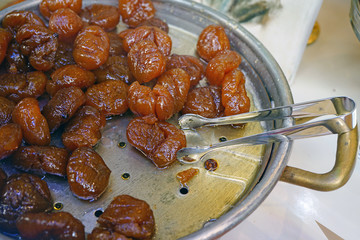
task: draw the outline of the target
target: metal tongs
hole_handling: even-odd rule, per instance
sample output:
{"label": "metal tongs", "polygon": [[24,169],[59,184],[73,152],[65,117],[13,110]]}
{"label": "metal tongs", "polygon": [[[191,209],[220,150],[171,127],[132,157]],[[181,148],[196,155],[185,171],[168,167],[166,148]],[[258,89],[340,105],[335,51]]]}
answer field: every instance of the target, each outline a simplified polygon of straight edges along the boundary
{"label": "metal tongs", "polygon": [[182,130],[193,130],[197,128],[208,126],[214,126],[244,123],[258,121],[266,121],[291,119],[294,125],[267,131],[257,134],[226,141],[203,147],[188,147],[178,150],[177,157],[180,162],[189,164],[203,160],[206,154],[217,149],[241,144],[250,145],[254,145],[265,144],[280,141],[287,141],[304,138],[333,134],[341,134],[349,131],[355,128],[357,123],[356,116],[355,102],[351,99],[347,97],[335,97],[325,99],[278,107],[231,116],[215,118],[207,118],[193,114],[187,114],[180,117],[178,121]]}

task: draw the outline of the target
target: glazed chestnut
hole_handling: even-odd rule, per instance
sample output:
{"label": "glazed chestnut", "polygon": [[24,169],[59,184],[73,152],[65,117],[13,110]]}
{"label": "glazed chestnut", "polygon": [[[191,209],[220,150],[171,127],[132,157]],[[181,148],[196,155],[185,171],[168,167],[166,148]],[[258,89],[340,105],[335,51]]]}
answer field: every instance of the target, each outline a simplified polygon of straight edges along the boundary
{"label": "glazed chestnut", "polygon": [[73,50],[73,46],[72,43],[68,43],[60,41],[59,44],[58,48],[55,55],[54,67],[53,69],[55,70],[59,68],[63,67],[67,65],[74,65],[76,64],[72,54]]}
{"label": "glazed chestnut", "polygon": [[35,25],[45,27],[44,23],[38,15],[31,11],[17,10],[15,10],[5,15],[2,21],[2,26],[5,28],[9,29],[12,33],[14,35],[20,27],[26,24]]}
{"label": "glazed chestnut", "polygon": [[17,231],[15,224],[18,217],[26,213],[48,212],[48,211],[52,210],[53,202],[47,183],[45,181],[34,175],[25,173],[21,174],[15,174],[8,177],[6,184],[3,189],[0,196],[0,229],[6,232],[13,233]]}
{"label": "glazed chestnut", "polygon": [[175,68],[180,68],[184,70],[189,74],[190,78],[190,85],[193,86],[197,85],[202,78],[204,78],[205,74],[205,65],[196,57],[188,55],[182,55],[172,54],[167,61],[166,65],[166,69],[169,70]]}
{"label": "glazed chestnut", "polygon": [[128,54],[128,64],[131,71],[136,80],[142,83],[148,82],[155,78],[160,76],[165,70],[166,64],[166,59],[162,53],[152,41],[148,40],[143,40],[133,45]]}
{"label": "glazed chestnut", "polygon": [[81,29],[83,27],[83,23],[81,18],[74,11],[69,8],[63,8],[56,10],[51,16],[49,22],[49,29],[54,32],[58,34],[59,41],[63,41],[72,42],[75,38],[77,34]]}
{"label": "glazed chestnut", "polygon": [[115,29],[120,20],[120,15],[117,7],[109,5],[99,4],[91,4],[83,9],[80,15],[85,23],[89,25],[96,25],[101,27],[106,31],[111,31]]}
{"label": "glazed chestnut", "polygon": [[70,189],[73,194],[80,199],[85,200],[93,201],[99,198],[103,194],[107,187],[109,183],[109,178],[111,172],[100,155],[90,148],[86,147],[81,147],[72,152],[68,162],[67,169],[67,177]]}
{"label": "glazed chestnut", "polygon": [[8,72],[13,74],[20,73],[25,73],[29,72],[33,69],[30,64],[27,57],[23,54],[21,53],[21,49],[20,44],[14,40],[12,41],[11,41],[8,47],[6,57],[6,64]]}
{"label": "glazed chestnut", "polygon": [[10,122],[12,118],[12,112],[15,107],[16,104],[12,101],[4,97],[0,97],[0,126],[1,126]]}
{"label": "glazed chestnut", "polygon": [[194,88],[189,91],[184,107],[182,110],[183,114],[191,113],[200,115],[207,118],[212,118],[219,117],[223,114],[224,108],[221,102],[221,86],[208,86],[206,87],[202,87]]}
{"label": "glazed chestnut", "polygon": [[174,68],[167,71],[159,77],[156,85],[160,85],[167,89],[173,98],[174,100],[174,113],[178,112],[182,109],[187,98],[190,86],[190,77],[187,73],[187,72],[180,68]]}
{"label": "glazed chestnut", "polygon": [[54,96],[59,89],[66,88],[71,86],[75,86],[80,88],[85,89],[89,87],[94,84],[95,80],[95,75],[90,71],[84,69],[76,65],[66,65],[56,70],[52,73],[50,78],[46,85],[46,90],[50,96]]}
{"label": "glazed chestnut", "polygon": [[152,115],[147,115],[149,116],[135,118],[131,120],[126,130],[127,138],[130,144],[141,151],[159,168],[166,168],[176,161],[176,155],[177,151],[186,146],[186,139],[184,133],[173,125],[167,122],[163,121],[158,121],[158,119]]}
{"label": "glazed chestnut", "polygon": [[128,89],[128,85],[122,81],[112,80],[99,83],[92,86],[86,91],[86,104],[97,108],[100,112],[106,116],[120,115],[126,112],[128,108],[127,100]]}
{"label": "glazed chestnut", "polygon": [[77,112],[67,125],[61,137],[63,143],[66,148],[72,151],[80,147],[91,147],[95,146],[97,142],[101,139],[101,129],[105,126],[106,120],[104,115],[100,113],[100,111],[93,107],[89,106],[82,106]]}
{"label": "glazed chestnut", "polygon": [[96,81],[99,83],[104,82],[108,80],[119,80],[124,82],[127,84],[133,83],[134,79],[134,78],[129,68],[127,60],[127,57],[123,56],[110,56],[104,65],[101,66],[97,69],[93,71],[96,77]]}
{"label": "glazed chestnut", "polygon": [[82,29],[78,34],[75,40],[74,45],[73,56],[76,63],[80,66],[88,70],[92,70],[97,68],[102,65],[106,62],[109,55],[110,43],[109,37],[105,31],[101,27],[97,26],[89,26]]}
{"label": "glazed chestnut", "polygon": [[137,239],[151,239],[155,232],[155,222],[153,213],[149,205],[145,201],[132,197],[128,195],[119,195],[112,201],[99,218],[98,221],[101,227],[105,228],[124,235],[127,237]]}
{"label": "glazed chestnut", "polygon": [[12,114],[12,118],[13,122],[19,124],[22,130],[24,139],[28,144],[39,145],[41,146],[50,144],[51,137],[50,136],[49,126],[45,118],[41,113],[38,101],[33,98],[25,98],[19,102],[15,107]]}
{"label": "glazed chestnut", "polygon": [[17,32],[16,37],[16,41],[20,44],[21,48],[21,52],[25,55],[29,57],[29,61],[32,67],[40,71],[46,71],[51,69],[54,65],[55,57],[58,46],[58,40],[56,34],[51,31],[45,27],[36,25],[26,24],[20,27]]}
{"label": "glazed chestnut", "polygon": [[43,94],[45,90],[46,83],[48,79],[44,73],[40,71],[36,71],[34,72],[22,73],[14,74],[6,73],[0,76],[0,96],[6,97],[11,100],[18,102],[23,99],[28,97],[33,98],[37,98]]}
{"label": "glazed chestnut", "polygon": [[164,21],[158,18],[154,17],[140,23],[137,27],[141,26],[145,26],[156,27],[167,33],[169,32],[169,28],[168,24]]}
{"label": "glazed chestnut", "polygon": [[209,61],[219,53],[219,52],[230,49],[230,42],[225,32],[225,30],[222,26],[216,25],[210,25],[205,28],[204,28],[199,36],[196,48],[197,48],[197,52],[200,56],[202,58],[206,60],[207,61]]}
{"label": "glazed chestnut", "polygon": [[159,120],[163,121],[169,119],[175,112],[175,100],[171,93],[167,88],[162,85],[158,84],[156,84],[153,89],[153,93],[154,93],[156,99],[155,106],[155,110],[156,116]]}
{"label": "glazed chestnut", "polygon": [[222,85],[222,103],[225,109],[224,112],[226,116],[249,112],[250,106],[250,100],[247,94],[245,87],[245,78],[241,71],[236,69],[225,75]]}
{"label": "glazed chestnut", "polygon": [[137,81],[130,85],[128,96],[128,102],[130,110],[135,114],[140,116],[155,115],[158,119],[163,120],[169,119],[174,113],[174,99],[169,90],[160,84],[156,84],[152,90],[150,87],[140,85]]}
{"label": "glazed chestnut", "polygon": [[129,88],[127,101],[129,106],[129,109],[135,114],[141,116],[151,115],[156,115],[156,96],[152,89],[148,86],[140,85],[138,81],[136,81],[131,84]]}
{"label": "glazed chestnut", "polygon": [[153,42],[164,56],[168,56],[170,54],[172,46],[172,41],[169,35],[165,32],[159,28],[155,27],[145,26],[141,26],[134,29],[131,29],[125,30],[124,34],[120,33],[121,36],[122,34],[124,51],[129,52],[133,45],[143,40],[149,40]]}
{"label": "glazed chestnut", "polygon": [[0,29],[0,65],[4,59],[5,58],[8,46],[11,40],[11,33],[5,29],[1,28]]}
{"label": "glazed chestnut", "polygon": [[43,175],[47,173],[60,176],[66,176],[66,167],[68,159],[68,153],[65,149],[52,146],[34,146],[22,146],[13,154],[12,159],[12,163],[15,167],[24,171],[28,171],[39,174]]}
{"label": "glazed chestnut", "polygon": [[227,50],[219,53],[214,57],[210,60],[206,68],[206,76],[210,84],[213,85],[221,86],[222,83],[224,78],[225,74],[237,68],[241,62],[241,58],[239,54],[237,52],[229,50]]}
{"label": "glazed chestnut", "polygon": [[135,27],[140,24],[140,23],[153,17],[154,17],[156,10],[153,5],[151,0],[119,0],[119,4],[118,5],[120,14],[122,18],[122,21],[131,27]]}
{"label": "glazed chestnut", "polygon": [[107,32],[107,34],[109,38],[110,43],[109,56],[124,56],[128,53],[123,49],[123,41],[117,33],[113,32]]}
{"label": "glazed chestnut", "polygon": [[63,8],[68,8],[72,10],[78,14],[80,13],[82,6],[82,0],[63,0],[59,1],[49,0],[42,0],[39,7],[40,12],[45,18],[49,19],[52,14],[57,10]]}
{"label": "glazed chestnut", "polygon": [[63,88],[57,91],[53,97],[44,107],[42,112],[46,119],[49,125],[50,132],[53,132],[63,124],[67,122],[76,112],[78,108],[85,104],[86,98],[84,92],[80,88],[73,86],[67,88]]}
{"label": "glazed chestnut", "polygon": [[190,86],[190,77],[185,71],[179,68],[174,68],[166,72],[159,77],[157,82],[153,89],[149,87],[141,85],[137,82],[132,83],[129,89],[128,98],[129,109],[135,114],[142,116],[150,115],[151,114],[156,116],[161,121],[169,119],[171,117],[182,109],[187,97]]}
{"label": "glazed chestnut", "polygon": [[14,123],[11,123],[0,126],[0,160],[8,156],[18,149],[18,148],[22,142],[23,136],[22,131],[20,125]]}
{"label": "glazed chestnut", "polygon": [[85,240],[85,233],[84,226],[81,221],[77,219],[67,212],[54,212],[52,213],[26,213],[20,216],[16,222],[16,226],[20,235],[22,239],[27,240],[42,240],[55,239],[78,240]]}
{"label": "glazed chestnut", "polygon": [[0,168],[0,193],[1,191],[6,184],[7,179],[7,175],[4,170]]}

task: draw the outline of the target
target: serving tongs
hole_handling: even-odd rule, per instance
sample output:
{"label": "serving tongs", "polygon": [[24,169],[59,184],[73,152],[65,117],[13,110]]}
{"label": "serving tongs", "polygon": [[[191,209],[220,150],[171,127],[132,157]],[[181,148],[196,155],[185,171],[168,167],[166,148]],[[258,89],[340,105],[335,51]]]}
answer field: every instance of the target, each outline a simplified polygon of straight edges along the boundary
{"label": "serving tongs", "polygon": [[257,121],[292,120],[292,125],[288,127],[278,128],[260,133],[235,139],[217,143],[207,146],[186,147],[178,151],[177,157],[180,162],[187,164],[191,164],[204,159],[209,152],[223,148],[238,145],[253,145],[266,144],[281,141],[289,141],[297,139],[333,134],[342,134],[350,131],[357,126],[356,115],[355,102],[351,99],[347,97],[334,97],[329,98],[273,108],[230,116],[215,118],[207,118],[193,114],[187,114],[180,117],[178,121],[182,130],[195,130],[200,127],[226,125],[233,124],[233,125]]}

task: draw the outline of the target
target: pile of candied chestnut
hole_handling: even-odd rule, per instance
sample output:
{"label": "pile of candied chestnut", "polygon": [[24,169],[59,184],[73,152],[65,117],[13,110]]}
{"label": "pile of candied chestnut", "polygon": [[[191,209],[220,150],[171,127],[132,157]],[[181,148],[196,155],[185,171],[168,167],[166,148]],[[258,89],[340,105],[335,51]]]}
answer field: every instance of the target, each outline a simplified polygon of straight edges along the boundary
{"label": "pile of candied chestnut", "polygon": [[[238,68],[241,61],[240,55],[230,49],[230,42],[223,27],[214,25],[207,26],[200,34],[196,48],[199,57],[184,55],[171,54],[172,44],[167,23],[155,17],[156,11],[151,0],[118,0],[118,7],[96,3],[83,8],[81,0],[42,0],[39,9],[41,17],[30,11],[17,10],[7,14],[2,20],[0,31],[0,158],[10,162],[19,172],[9,176],[0,168],[0,228],[3,232],[20,235],[24,239],[85,239],[84,225],[68,212],[53,211],[53,202],[48,184],[38,176],[49,174],[66,177],[71,191],[77,198],[88,201],[95,201],[103,194],[108,185],[111,172],[104,160],[93,148],[101,138],[101,129],[105,126],[106,118],[123,114],[129,110],[134,116],[127,127],[127,138],[130,144],[141,151],[159,168],[168,168],[176,159],[176,152],[186,146],[185,134],[175,126],[166,121],[177,113],[193,113],[211,118],[249,112],[250,102],[245,89],[245,77]],[[98,226],[88,235],[87,239],[149,239],[154,235],[155,224],[152,210],[146,202],[127,195],[116,196],[98,220]],[[51,140],[55,133],[61,137],[62,146],[53,146]],[[119,20],[129,27],[124,30],[118,31]],[[200,79],[208,83],[199,86]]]}

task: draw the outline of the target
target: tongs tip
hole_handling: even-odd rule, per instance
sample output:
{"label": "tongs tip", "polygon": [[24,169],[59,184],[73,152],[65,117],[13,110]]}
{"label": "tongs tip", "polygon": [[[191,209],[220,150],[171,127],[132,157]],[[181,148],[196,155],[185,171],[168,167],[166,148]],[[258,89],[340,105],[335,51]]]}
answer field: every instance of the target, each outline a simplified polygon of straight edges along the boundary
{"label": "tongs tip", "polygon": [[196,114],[186,114],[182,116],[177,120],[181,129],[185,130],[189,129],[193,129],[197,128],[201,126],[208,121],[208,118],[206,118]]}

